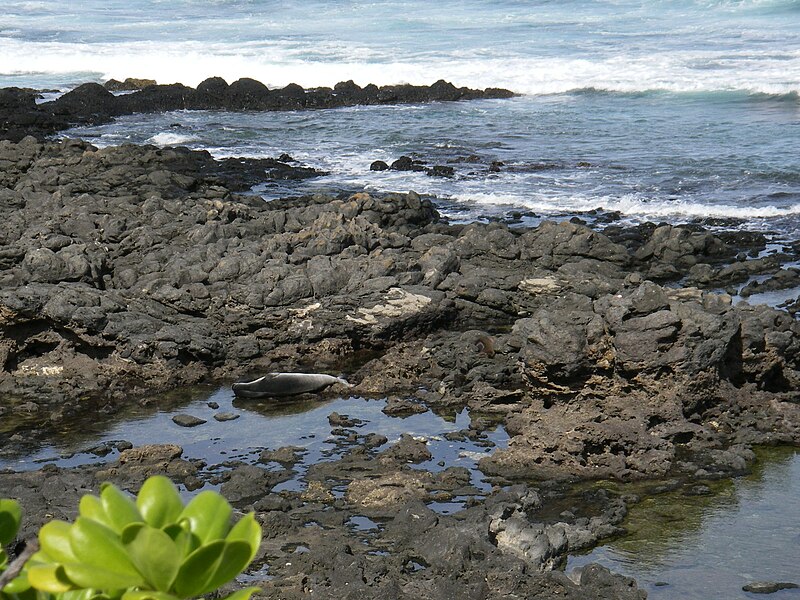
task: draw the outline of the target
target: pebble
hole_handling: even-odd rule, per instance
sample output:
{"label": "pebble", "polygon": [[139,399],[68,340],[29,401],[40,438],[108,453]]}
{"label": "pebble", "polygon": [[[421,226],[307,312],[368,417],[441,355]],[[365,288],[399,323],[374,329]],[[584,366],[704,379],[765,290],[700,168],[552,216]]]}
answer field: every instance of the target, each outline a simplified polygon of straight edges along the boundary
{"label": "pebble", "polygon": [[383,435],[375,433],[370,433],[365,437],[364,442],[365,447],[370,448],[376,448],[388,442],[388,438]]}
{"label": "pebble", "polygon": [[276,462],[285,465],[295,464],[301,459],[300,455],[307,451],[303,448],[299,447],[286,446],[276,449],[278,450],[264,450],[259,456],[259,462],[265,463],[272,462]]}
{"label": "pebble", "polygon": [[747,592],[759,594],[770,594],[781,590],[790,589],[795,589],[800,588],[800,585],[792,582],[753,582],[743,586],[742,590]]}
{"label": "pebble", "polygon": [[712,490],[708,486],[702,485],[696,485],[685,491],[683,495],[690,496],[701,496],[708,495],[712,494]]}
{"label": "pebble", "polygon": [[240,414],[228,412],[222,412],[214,415],[214,419],[220,422],[231,421],[239,418]]}
{"label": "pebble", "polygon": [[333,427],[357,427],[363,425],[363,421],[356,418],[352,418],[347,415],[341,415],[337,412],[333,412],[328,417],[329,424]]}
{"label": "pebble", "polygon": [[419,414],[427,412],[428,408],[421,404],[408,399],[402,399],[394,397],[389,397],[386,407],[382,409],[383,413],[389,416],[405,416],[415,414]]}
{"label": "pebble", "polygon": [[194,427],[206,423],[207,421],[189,414],[179,414],[172,417],[172,421],[176,424],[182,427]]}
{"label": "pebble", "polygon": [[109,444],[101,444],[91,448],[87,450],[88,453],[93,454],[100,457],[108,455],[113,449]]}

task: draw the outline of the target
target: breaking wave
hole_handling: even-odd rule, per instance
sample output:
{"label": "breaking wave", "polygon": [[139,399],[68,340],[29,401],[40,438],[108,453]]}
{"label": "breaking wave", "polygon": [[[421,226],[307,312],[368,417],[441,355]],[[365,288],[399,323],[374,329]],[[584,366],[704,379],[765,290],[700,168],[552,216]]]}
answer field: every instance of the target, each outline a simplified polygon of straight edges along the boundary
{"label": "breaking wave", "polygon": [[250,44],[211,44],[196,42],[177,42],[167,46],[159,42],[133,42],[117,44],[91,44],[29,41],[0,37],[0,84],[5,77],[60,75],[74,74],[99,80],[131,77],[152,78],[161,83],[181,83],[194,86],[207,77],[220,76],[231,82],[242,77],[252,77],[274,87],[296,82],[305,87],[331,86],[338,82],[353,79],[356,83],[386,85],[401,83],[428,84],[441,78],[469,87],[505,87],[522,94],[557,94],[580,90],[591,90],[630,93],[658,90],[673,92],[745,91],[751,93],[782,95],[800,92],[800,49],[759,53],[746,50],[719,52],[679,50],[661,53],[621,54],[602,57],[484,56],[450,52],[435,56],[397,56],[370,55],[369,49],[336,44],[316,49],[314,57],[304,57],[294,43],[276,41]]}

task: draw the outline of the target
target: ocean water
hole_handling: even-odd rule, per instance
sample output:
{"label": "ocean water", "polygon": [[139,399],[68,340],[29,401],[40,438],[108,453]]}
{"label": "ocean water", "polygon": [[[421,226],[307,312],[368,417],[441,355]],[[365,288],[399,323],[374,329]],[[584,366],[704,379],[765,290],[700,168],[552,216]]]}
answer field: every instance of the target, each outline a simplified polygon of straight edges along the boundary
{"label": "ocean water", "polygon": [[[759,460],[752,474],[732,481],[712,484],[715,493],[701,496],[687,494],[682,490],[645,498],[641,504],[634,505],[624,523],[628,535],[612,540],[584,555],[570,557],[567,570],[597,561],[614,571],[637,579],[639,587],[646,590],[651,600],[705,600],[710,599],[745,600],[759,596],[741,590],[743,586],[760,581],[800,583],[797,564],[800,559],[800,523],[797,518],[800,507],[800,455],[795,448],[758,449]],[[799,597],[795,588],[768,595],[773,600],[789,600]]]}
{"label": "ocean water", "polygon": [[[461,220],[487,219],[519,212],[523,220],[584,215],[590,210],[617,211],[624,222],[658,221],[681,222],[721,219],[725,226],[768,231],[777,242],[800,237],[800,0],[313,0],[72,0],[0,0],[0,85],[63,91],[83,82],[138,77],[195,85],[209,76],[257,78],[270,86],[329,86],[350,78],[359,84],[429,84],[444,78],[459,86],[508,88],[520,95],[510,100],[402,106],[356,107],[324,111],[271,113],[184,112],[127,116],[105,126],[69,130],[64,135],[88,137],[97,146],[131,142],[209,149],[216,156],[275,156],[286,152],[304,163],[330,172],[324,178],[256,187],[265,198],[319,191],[416,191],[434,196],[446,216]],[[653,597],[685,597],[701,588],[703,596],[741,597],[739,575],[798,579],[794,572],[753,570],[743,565],[762,554],[787,556],[796,565],[798,540],[796,527],[782,528],[782,523],[797,523],[798,459],[756,491],[740,483],[740,506],[705,544],[692,537],[686,544],[699,552],[652,568],[647,543],[639,549],[639,558],[617,551],[590,557],[641,578]],[[453,166],[454,178],[434,178],[418,173],[369,171],[372,160],[392,161],[405,153],[427,163]],[[761,494],[778,503],[782,512],[766,526],[732,532],[731,522],[776,512],[756,501]],[[699,585],[709,577],[703,552],[727,569],[726,584],[708,591]],[[673,587],[654,585],[662,578]]]}
{"label": "ocean water", "polygon": [[[342,190],[415,191],[436,196],[444,212],[454,219],[472,220],[519,212],[529,219],[567,216],[598,208],[621,213],[622,220],[682,222],[710,218],[732,219],[725,224],[773,232],[778,240],[796,239],[800,220],[800,162],[796,150],[800,137],[800,8],[798,0],[535,0],[395,0],[313,0],[297,3],[262,0],[85,0],[74,4],[49,0],[3,0],[0,21],[0,86],[15,85],[63,91],[80,82],[141,77],[193,85],[210,76],[257,78],[269,85],[329,86],[349,78],[360,84],[431,83],[442,77],[460,86],[508,88],[521,95],[511,100],[387,107],[359,107],[317,112],[264,113],[187,112],[127,117],[107,126],[67,131],[105,145],[127,141],[206,148],[219,156],[284,154],[330,172],[328,177],[298,184],[264,186],[257,190],[267,198],[288,194]],[[402,155],[455,168],[454,178],[432,178],[419,173],[369,172],[369,164],[376,159],[390,162]]]}

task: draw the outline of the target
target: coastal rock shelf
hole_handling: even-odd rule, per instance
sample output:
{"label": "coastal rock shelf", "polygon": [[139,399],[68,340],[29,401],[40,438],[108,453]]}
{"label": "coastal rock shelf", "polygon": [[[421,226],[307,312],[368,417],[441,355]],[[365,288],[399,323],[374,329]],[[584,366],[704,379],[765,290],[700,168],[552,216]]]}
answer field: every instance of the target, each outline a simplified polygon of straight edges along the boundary
{"label": "coastal rock shelf", "polygon": [[[470,488],[468,471],[410,466],[431,456],[425,444],[408,436],[384,450],[385,439],[358,435],[342,415],[330,414],[331,434],[353,443],[338,460],[309,466],[302,491],[272,491],[293,474],[232,461],[221,485],[244,509],[255,508],[267,526],[267,572],[251,574],[274,597],[300,597],[307,586],[377,598],[401,587],[412,597],[504,597],[643,598],[635,582],[592,564],[572,579],[553,569],[572,553],[617,533],[633,498],[597,489],[550,515],[563,497],[558,487],[572,480],[679,478],[693,483],[745,473],[754,459],[752,444],[800,443],[800,325],[787,311],[732,303],[730,296],[676,283],[716,288],[796,259],[787,245],[782,256],[763,260],[764,237],[710,232],[696,226],[608,227],[607,234],[574,222],[545,222],[534,228],[510,228],[502,223],[454,225],[442,221],[430,200],[414,194],[314,196],[273,200],[235,193],[259,178],[315,175],[286,161],[215,161],[205,152],[128,145],[98,149],[81,140],[40,143],[30,136],[18,143],[0,141],[0,394],[3,398],[0,442],[6,455],[18,454],[81,416],[114,413],[153,394],[189,384],[285,371],[345,373],[354,398],[390,398],[385,410],[405,415],[429,409],[446,415],[469,409],[470,428],[445,434],[446,440],[478,439],[499,422],[510,436],[509,445],[474,457],[493,490],[454,516],[435,512],[436,499],[458,498]],[[1,473],[3,487],[18,497],[45,498],[49,504],[31,520],[54,514],[70,517],[78,494],[109,478],[133,490],[147,473],[164,472],[194,490],[203,463],[176,446],[126,448],[115,464],[64,469],[51,465],[35,473]],[[381,523],[367,534],[348,524],[366,519]]]}
{"label": "coastal rock shelf", "polygon": [[28,134],[41,138],[76,125],[101,124],[121,115],[181,110],[269,111],[322,109],[361,105],[398,104],[440,101],[454,101],[493,98],[508,98],[514,95],[508,90],[496,88],[477,90],[464,87],[458,88],[448,82],[441,80],[429,86],[398,85],[378,87],[370,84],[362,88],[351,81],[342,82],[331,88],[315,88],[307,90],[294,83],[280,89],[271,89],[256,80],[244,78],[229,84],[221,78],[215,76],[200,83],[196,89],[181,84],[163,85],[151,85],[132,93],[115,95],[98,83],[83,84],[53,101],[36,104],[34,92],[17,88],[0,88],[0,139],[19,141]]}
{"label": "coastal rock shelf", "polygon": [[[238,582],[259,583],[264,598],[301,599],[313,589],[317,598],[418,598],[442,600],[457,598],[541,598],[641,600],[647,596],[631,578],[615,575],[599,565],[587,565],[571,578],[557,570],[547,570],[571,544],[577,549],[603,535],[620,531],[610,522],[619,522],[626,512],[622,501],[602,493],[586,494],[584,500],[592,503],[595,516],[580,526],[529,524],[527,515],[553,498],[519,486],[495,494],[454,516],[435,512],[422,501],[428,496],[448,497],[470,489],[468,470],[455,466],[437,473],[411,468],[395,451],[408,443],[404,439],[388,449],[355,447],[343,459],[320,463],[302,491],[269,492],[278,483],[293,477],[297,460],[290,448],[280,449],[281,468],[267,469],[263,463],[277,464],[268,454],[258,465],[232,461],[219,491],[239,510],[254,510],[265,531],[261,550],[249,572]],[[185,484],[197,480],[198,465],[181,457],[181,447],[169,444],[142,446],[122,451],[117,461],[101,467],[57,468],[51,465],[35,473],[0,473],[0,484],[27,503],[23,536],[33,535],[37,525],[52,518],[73,519],[80,494],[97,491],[101,481],[110,481],[129,489],[138,489],[147,475],[159,473]],[[346,482],[347,491],[343,494],[340,485],[331,491],[329,477]]]}
{"label": "coastal rock shelf", "polygon": [[753,239],[669,226],[637,229],[636,236],[613,231],[627,246],[580,224],[545,222],[533,229],[511,229],[501,224],[454,226],[441,222],[431,202],[414,194],[315,196],[271,201],[233,194],[215,172],[207,153],[131,146],[97,149],[82,141],[40,144],[30,137],[19,144],[0,142],[0,243],[0,393],[19,399],[8,409],[21,415],[35,406],[48,411],[42,430],[69,414],[89,410],[91,398],[114,405],[151,392],[206,380],[278,371],[345,372],[355,395],[373,397],[408,392],[432,407],[465,407],[503,419],[513,437],[509,448],[483,461],[484,471],[504,478],[635,478],[659,476],[677,470],[703,477],[742,472],[750,458],[747,444],[799,442],[800,326],[787,312],[763,306],[732,305],[730,297],[695,288],[665,288],[647,279],[690,278],[698,272],[719,274],[756,244]]}

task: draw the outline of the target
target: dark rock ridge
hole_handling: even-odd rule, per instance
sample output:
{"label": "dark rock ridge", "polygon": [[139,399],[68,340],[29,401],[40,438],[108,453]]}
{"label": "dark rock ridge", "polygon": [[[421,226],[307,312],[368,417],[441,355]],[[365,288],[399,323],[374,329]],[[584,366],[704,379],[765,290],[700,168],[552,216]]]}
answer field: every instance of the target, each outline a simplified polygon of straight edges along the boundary
{"label": "dark rock ridge", "polygon": [[151,79],[131,78],[126,78],[123,82],[115,79],[110,79],[103,84],[104,88],[112,92],[129,91],[133,91],[140,90],[153,85],[157,85],[156,81]]}
{"label": "dark rock ridge", "polygon": [[375,161],[370,165],[370,169],[378,171],[390,169],[400,171],[410,171],[425,172],[428,176],[441,177],[453,177],[455,172],[453,167],[445,165],[436,165],[429,167],[421,161],[413,159],[407,156],[401,156],[389,166],[381,161]]}
{"label": "dark rock ridge", "polygon": [[113,402],[206,379],[309,368],[337,373],[355,356],[379,354],[347,377],[361,396],[409,394],[435,409],[464,407],[502,419],[513,438],[508,450],[496,452],[481,463],[485,472],[504,478],[635,478],[659,476],[676,470],[703,478],[746,471],[750,444],[800,442],[800,326],[788,313],[763,306],[732,305],[730,297],[695,288],[666,288],[646,279],[653,274],[688,277],[700,270],[726,270],[725,257],[747,267],[741,242],[694,228],[655,227],[632,248],[579,224],[546,222],[533,229],[510,229],[503,224],[452,226],[440,222],[431,203],[415,194],[316,196],[262,202],[261,198],[232,194],[213,173],[207,154],[129,146],[99,150],[80,141],[41,144],[31,140],[0,144],[0,391],[21,408],[33,403],[47,421],[89,408],[87,397]]}
{"label": "dark rock ridge", "polygon": [[429,86],[397,85],[379,87],[370,84],[362,88],[351,81],[339,83],[332,88],[315,88],[307,90],[296,84],[291,84],[281,89],[271,89],[256,80],[244,78],[229,84],[218,76],[203,81],[195,89],[180,84],[162,85],[147,85],[148,80],[129,80],[112,83],[111,89],[136,89],[132,94],[115,95],[99,83],[85,83],[53,101],[36,105],[34,93],[18,88],[0,88],[0,139],[19,141],[28,134],[41,138],[76,125],[105,123],[121,115],[179,110],[223,110],[242,111],[297,110],[333,108],[346,106],[469,100],[487,98],[508,98],[514,95],[508,90],[493,88],[475,90],[463,87],[459,88],[448,82],[441,80]]}
{"label": "dark rock ridge", "polygon": [[407,156],[401,156],[390,165],[383,161],[379,160],[373,161],[368,168],[372,171],[387,171],[387,170],[423,172],[432,177],[454,177],[456,171],[453,167],[446,165],[435,165],[430,167],[420,160],[415,160]]}

